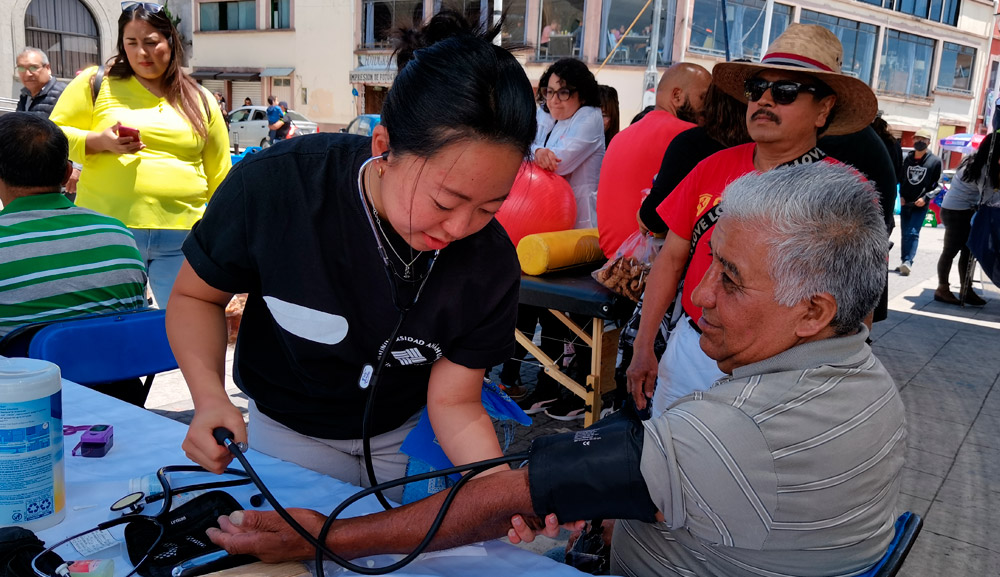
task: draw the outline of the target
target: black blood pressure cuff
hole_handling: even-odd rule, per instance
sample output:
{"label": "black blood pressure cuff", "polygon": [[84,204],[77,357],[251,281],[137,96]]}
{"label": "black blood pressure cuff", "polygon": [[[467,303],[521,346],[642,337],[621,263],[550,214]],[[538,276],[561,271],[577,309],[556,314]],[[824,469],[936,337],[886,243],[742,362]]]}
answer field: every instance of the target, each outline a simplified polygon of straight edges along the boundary
{"label": "black blood pressure cuff", "polygon": [[529,490],[535,514],[542,518],[554,512],[561,522],[596,519],[632,519],[648,522],[655,521],[656,508],[649,495],[647,486],[639,468],[643,445],[643,426],[633,415],[625,415],[626,411],[619,412],[579,432],[539,437],[532,442],[529,459]]}

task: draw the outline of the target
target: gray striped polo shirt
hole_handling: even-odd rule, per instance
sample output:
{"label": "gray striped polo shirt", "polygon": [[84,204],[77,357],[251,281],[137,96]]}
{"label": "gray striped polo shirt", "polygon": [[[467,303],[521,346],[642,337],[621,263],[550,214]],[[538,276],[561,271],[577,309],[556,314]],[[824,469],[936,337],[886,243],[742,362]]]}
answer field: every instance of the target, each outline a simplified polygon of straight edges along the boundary
{"label": "gray striped polo shirt", "polygon": [[858,574],[881,558],[892,538],[906,434],[904,408],[893,380],[865,342],[869,332],[864,327],[855,335],[807,343],[760,362],[742,367],[707,390],[680,399],[658,418],[646,422],[641,466],[651,497],[665,517],[665,523],[619,522],[613,535],[613,574],[638,575],[811,577]]}
{"label": "gray striped polo shirt", "polygon": [[0,211],[0,337],[21,325],[94,313],[142,308],[145,304],[145,268],[130,231],[118,220],[74,205],[60,193],[47,193],[16,198]]}

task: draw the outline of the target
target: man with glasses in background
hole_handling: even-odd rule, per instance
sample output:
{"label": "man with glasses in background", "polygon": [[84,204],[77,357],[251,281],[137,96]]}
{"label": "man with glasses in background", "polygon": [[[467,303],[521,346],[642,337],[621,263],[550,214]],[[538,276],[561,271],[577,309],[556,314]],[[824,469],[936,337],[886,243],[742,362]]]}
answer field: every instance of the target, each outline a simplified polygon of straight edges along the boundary
{"label": "man with glasses in background", "polygon": [[49,115],[66,86],[65,83],[52,76],[48,58],[44,52],[38,48],[28,47],[21,52],[16,59],[16,69],[23,87],[16,107],[16,111],[28,112],[48,118]]}
{"label": "man with glasses in background", "polygon": [[[747,127],[753,142],[718,152],[700,163],[656,209],[670,230],[648,278],[640,326],[634,342],[634,356],[627,372],[629,391],[639,409],[646,408],[651,399],[654,418],[686,394],[708,388],[724,374],[699,346],[701,308],[694,305],[690,295],[712,262],[709,242],[719,214],[718,204],[725,186],[750,172],[766,172],[780,166],[834,161],[817,148],[818,135],[852,134],[869,125],[877,111],[877,98],[864,82],[841,73],[843,48],[836,36],[822,26],[793,24],[773,43],[760,64],[736,62],[715,65],[712,79],[725,93],[748,102]],[[681,300],[684,313],[669,337],[667,348],[658,363],[652,347],[660,322],[683,282]]]}
{"label": "man with glasses in background", "polygon": [[[52,76],[48,56],[39,48],[27,47],[16,57],[16,70],[23,86],[15,111],[26,112],[48,118],[57,101],[66,87],[66,83]],[[72,172],[65,186],[65,191],[70,195],[71,201],[75,197],[76,185],[80,175],[80,166],[74,163]]]}

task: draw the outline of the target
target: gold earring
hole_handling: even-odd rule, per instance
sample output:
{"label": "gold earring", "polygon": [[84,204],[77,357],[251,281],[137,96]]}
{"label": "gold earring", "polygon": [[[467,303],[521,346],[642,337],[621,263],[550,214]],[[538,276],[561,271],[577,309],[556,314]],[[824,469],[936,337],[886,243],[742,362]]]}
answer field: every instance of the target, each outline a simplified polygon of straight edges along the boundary
{"label": "gold earring", "polygon": [[378,168],[378,177],[381,179],[384,173],[384,167],[380,166]]}

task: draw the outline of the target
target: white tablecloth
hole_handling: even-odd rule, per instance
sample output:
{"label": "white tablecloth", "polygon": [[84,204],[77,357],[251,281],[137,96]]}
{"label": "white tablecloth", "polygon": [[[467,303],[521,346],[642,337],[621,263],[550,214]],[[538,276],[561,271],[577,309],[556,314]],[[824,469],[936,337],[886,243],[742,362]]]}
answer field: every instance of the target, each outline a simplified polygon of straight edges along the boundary
{"label": "white tablecloth", "polygon": [[[64,425],[111,424],[114,428],[114,448],[103,458],[74,457],[69,454],[80,438],[80,433],[65,438],[66,518],[59,524],[38,533],[39,538],[50,544],[116,516],[107,507],[130,492],[129,479],[153,473],[161,466],[191,464],[180,448],[186,429],[185,425],[63,380]],[[565,565],[498,541],[494,541],[424,555],[394,575],[419,576],[466,577],[470,575],[506,577],[514,575],[578,576],[585,575]],[[250,450],[248,454],[250,463],[284,507],[308,507],[328,513],[343,500],[357,491],[356,487],[289,463]],[[122,545],[92,557],[115,557],[115,576],[124,576],[131,568]],[[375,498],[370,496],[348,508],[345,517],[381,511]],[[258,491],[249,485],[226,489],[244,506],[250,509],[249,498]],[[354,575],[327,561],[327,575]],[[397,556],[381,556],[373,560],[381,567],[401,557]],[[60,549],[68,559],[75,552],[67,545]],[[121,526],[111,529],[112,534],[121,540]],[[155,502],[148,507],[150,515],[159,510]]]}

